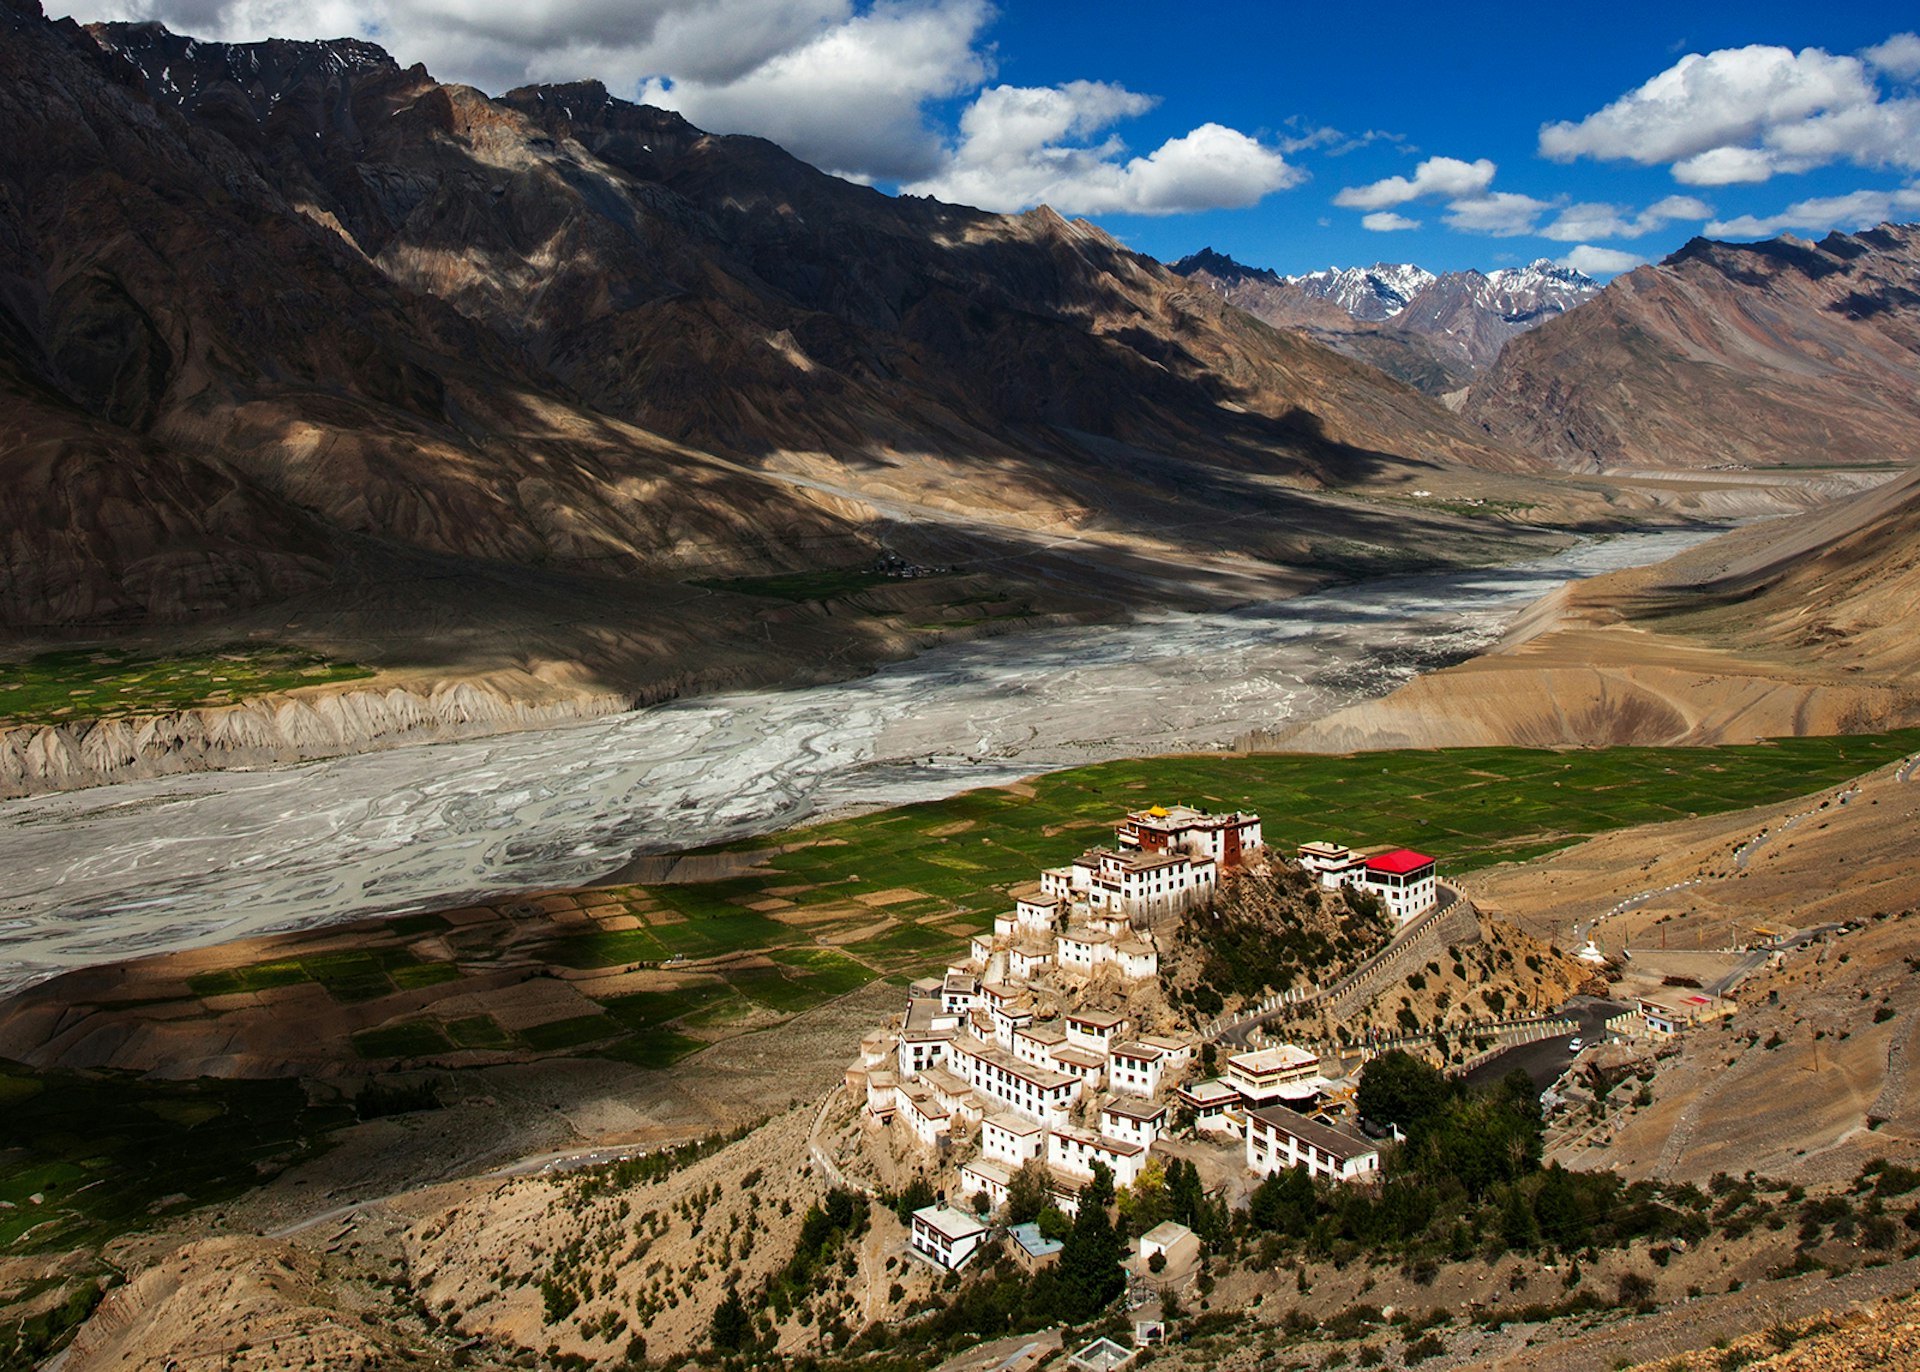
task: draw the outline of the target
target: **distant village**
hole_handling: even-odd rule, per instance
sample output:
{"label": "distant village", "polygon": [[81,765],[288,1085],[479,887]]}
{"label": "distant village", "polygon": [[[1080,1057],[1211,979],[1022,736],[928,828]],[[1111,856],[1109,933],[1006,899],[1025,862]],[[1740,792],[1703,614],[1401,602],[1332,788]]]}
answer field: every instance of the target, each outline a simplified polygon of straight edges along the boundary
{"label": "distant village", "polygon": [[[1294,1165],[1332,1181],[1348,1181],[1378,1172],[1379,1146],[1327,1118],[1350,1091],[1324,1074],[1318,1053],[1289,1043],[1233,1054],[1216,1073],[1201,1074],[1217,1056],[1188,1033],[1148,1033],[1136,1006],[1160,971],[1160,933],[1182,914],[1211,905],[1225,874],[1266,863],[1259,815],[1156,807],[1125,815],[1110,847],[1097,848],[1013,891],[1013,908],[972,941],[969,959],[912,985],[904,1012],[866,1036],[845,1080],[873,1130],[891,1129],[949,1178],[946,1195],[1004,1206],[1016,1171],[1036,1159],[1047,1168],[1053,1203],[1070,1216],[1098,1164],[1123,1188],[1138,1180],[1156,1146],[1169,1147],[1176,1124],[1223,1142],[1242,1141],[1247,1172],[1259,1177]],[[1300,848],[1299,861],[1325,888],[1368,891],[1402,927],[1434,907],[1439,897],[1436,859],[1404,849],[1366,858],[1336,844],[1315,841]],[[989,1240],[994,1226],[972,1206],[942,1202],[912,1215],[912,1246],[922,1257],[949,1270],[963,1268]],[[1140,1260],[1197,1255],[1193,1234],[1170,1222],[1142,1237]],[[1008,1236],[1024,1266],[1044,1263],[1060,1248],[1031,1223],[1013,1226]],[[1120,1009],[1065,1008],[1092,999]]]}

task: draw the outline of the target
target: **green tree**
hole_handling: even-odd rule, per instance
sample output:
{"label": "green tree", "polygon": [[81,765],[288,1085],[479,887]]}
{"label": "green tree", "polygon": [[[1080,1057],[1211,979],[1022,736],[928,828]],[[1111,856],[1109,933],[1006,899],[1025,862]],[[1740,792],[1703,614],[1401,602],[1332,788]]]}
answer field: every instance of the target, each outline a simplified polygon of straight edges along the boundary
{"label": "green tree", "polygon": [[1057,1266],[1060,1316],[1071,1323],[1085,1323],[1107,1307],[1124,1289],[1125,1279],[1121,1266],[1125,1248],[1103,1205],[1094,1203],[1083,1194],[1080,1210],[1063,1244]]}
{"label": "green tree", "polygon": [[1361,1115],[1375,1123],[1395,1125],[1410,1137],[1417,1135],[1426,1123],[1438,1115],[1454,1096],[1453,1089],[1441,1073],[1420,1058],[1395,1048],[1369,1061],[1362,1070],[1356,1100]]}
{"label": "green tree", "polygon": [[1021,1224],[1035,1220],[1050,1203],[1050,1179],[1047,1167],[1042,1159],[1036,1157],[1027,1159],[1009,1180],[1006,1220],[1010,1224]]}
{"label": "green tree", "polygon": [[752,1333],[751,1319],[737,1289],[733,1287],[715,1310],[710,1323],[710,1340],[715,1349],[725,1352],[736,1352],[745,1345]]}

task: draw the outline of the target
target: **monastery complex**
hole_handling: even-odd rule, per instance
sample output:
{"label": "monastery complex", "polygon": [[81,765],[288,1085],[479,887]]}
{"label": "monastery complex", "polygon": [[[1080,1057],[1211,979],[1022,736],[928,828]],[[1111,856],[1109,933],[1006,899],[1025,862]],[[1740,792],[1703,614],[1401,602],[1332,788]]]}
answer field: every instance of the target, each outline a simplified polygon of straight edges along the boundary
{"label": "monastery complex", "polygon": [[[1159,933],[1185,912],[1211,906],[1224,874],[1266,863],[1259,815],[1156,807],[1129,814],[1117,825],[1114,846],[1096,848],[1012,891],[1013,907],[972,940],[968,960],[912,985],[904,1013],[866,1036],[845,1081],[874,1129],[891,1128],[948,1174],[947,1194],[1004,1205],[1014,1173],[1033,1159],[1047,1167],[1056,1205],[1071,1215],[1097,1163],[1111,1170],[1115,1187],[1131,1186],[1174,1124],[1245,1141],[1248,1168],[1258,1175],[1296,1164],[1335,1181],[1364,1177],[1379,1167],[1376,1145],[1344,1129],[1304,1117],[1331,1087],[1316,1054],[1288,1043],[1231,1056],[1220,1074],[1199,1079],[1199,1043],[1188,1034],[1149,1032],[1142,1013],[1160,1003],[1143,992],[1159,973]],[[1298,860],[1329,889],[1351,884],[1373,892],[1402,925],[1434,905],[1437,885],[1434,859],[1404,850],[1366,859],[1332,843],[1303,846]],[[915,1215],[915,1250],[943,1267],[964,1265],[990,1228],[966,1211],[942,1204]]]}

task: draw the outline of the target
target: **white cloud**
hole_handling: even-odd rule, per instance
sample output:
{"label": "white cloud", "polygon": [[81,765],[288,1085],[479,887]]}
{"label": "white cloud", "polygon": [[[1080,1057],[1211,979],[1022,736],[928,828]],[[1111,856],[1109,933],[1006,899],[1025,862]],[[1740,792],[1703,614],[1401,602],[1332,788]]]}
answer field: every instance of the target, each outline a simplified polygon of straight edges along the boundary
{"label": "white cloud", "polygon": [[1513,192],[1491,192],[1480,196],[1450,201],[1444,219],[1449,226],[1459,231],[1485,234],[1496,237],[1511,237],[1534,233],[1539,215],[1553,207],[1551,203]]}
{"label": "white cloud", "polygon": [[1422,221],[1409,218],[1398,213],[1390,211],[1380,211],[1364,215],[1361,222],[1364,228],[1377,232],[1390,232],[1419,229]]}
{"label": "white cloud", "polygon": [[829,170],[887,180],[928,175],[942,164],[940,138],[922,116],[927,102],[971,91],[989,74],[986,60],[973,46],[990,13],[983,0],[938,0],[922,4],[884,3],[821,32],[802,45],[781,52],[733,80],[652,79],[640,88],[644,102],[678,110],[698,126],[720,133],[751,133],[772,139],[801,158]]}
{"label": "white cloud", "polygon": [[1898,76],[1920,66],[1920,38],[1902,33],[1860,57],[1758,45],[1685,56],[1668,69],[1585,119],[1543,125],[1538,139],[1541,155],[1563,162],[1585,157],[1650,165],[1672,164],[1675,178],[1689,185],[1750,184],[1844,160],[1863,166],[1920,167],[1920,99],[1892,97],[1881,89],[1876,72]]}
{"label": "white cloud", "polygon": [[1870,65],[1898,80],[1912,80],[1920,77],[1920,36],[1912,32],[1904,32],[1892,36],[1883,43],[1862,50],[1861,57]]}
{"label": "white cloud", "polygon": [[1335,196],[1334,203],[1342,207],[1369,210],[1385,209],[1425,197],[1446,198],[1473,197],[1487,190],[1496,174],[1496,164],[1485,158],[1470,162],[1448,157],[1433,157],[1420,162],[1412,179],[1396,175],[1364,186],[1344,188]]}
{"label": "white cloud", "polygon": [[1157,215],[1246,206],[1305,179],[1279,152],[1236,130],[1208,122],[1144,155],[1126,158],[1124,144],[1113,134],[1092,141],[1119,120],[1141,114],[1156,101],[1113,84],[1083,81],[1052,88],[997,86],[983,91],[962,115],[959,138],[941,170],[902,189],[996,210],[1015,210],[1043,202],[1067,214],[1126,213]]}
{"label": "white cloud", "polygon": [[[994,76],[994,56],[984,33],[996,15],[993,0],[100,0],[109,19],[160,20],[179,32],[228,41],[361,35],[380,43],[404,63],[424,61],[437,77],[496,92],[530,82],[600,78],[613,93],[674,109],[705,130],[766,136],[811,163],[861,182],[910,182],[909,189],[1008,210],[1046,200],[1069,213],[1122,212],[1163,214],[1248,205],[1305,177],[1285,160],[1290,146],[1346,149],[1385,135],[1305,129],[1293,143],[1269,144],[1209,121],[1139,157],[1102,131],[1153,106],[1155,99],[1108,83],[1082,80],[1051,88],[981,87]],[[973,94],[956,137],[933,121],[934,104]]]}
{"label": "white cloud", "polygon": [[1609,276],[1630,270],[1644,263],[1648,259],[1635,253],[1603,247],[1581,244],[1558,260],[1558,265],[1571,268],[1590,276]]}
{"label": "white cloud", "polygon": [[1673,195],[1664,198],[1636,214],[1622,207],[1603,203],[1580,203],[1568,206],[1540,232],[1554,241],[1573,242],[1596,238],[1638,238],[1655,231],[1674,220],[1705,220],[1713,216],[1712,208],[1694,196]]}
{"label": "white cloud", "polygon": [[1706,232],[1714,237],[1769,238],[1789,229],[1824,231],[1830,229],[1858,229],[1891,220],[1912,219],[1920,210],[1920,184],[1889,191],[1863,190],[1839,196],[1809,198],[1793,204],[1771,216],[1746,215],[1707,224]]}
{"label": "white cloud", "polygon": [[1777,169],[1774,157],[1770,152],[1758,149],[1735,147],[1719,147],[1699,153],[1675,163],[1672,168],[1673,177],[1683,184],[1698,186],[1718,186],[1734,184],[1758,184],[1770,179]]}

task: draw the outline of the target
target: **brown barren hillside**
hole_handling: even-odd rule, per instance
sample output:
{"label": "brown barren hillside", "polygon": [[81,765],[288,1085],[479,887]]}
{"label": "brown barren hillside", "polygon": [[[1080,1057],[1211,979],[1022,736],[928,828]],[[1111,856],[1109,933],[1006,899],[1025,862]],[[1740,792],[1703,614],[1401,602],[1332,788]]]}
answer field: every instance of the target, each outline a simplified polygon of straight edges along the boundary
{"label": "brown barren hillside", "polygon": [[1739,742],[1768,737],[1884,729],[1920,720],[1920,640],[1912,631],[1912,607],[1920,590],[1920,476],[1907,476],[1828,507],[1728,534],[1660,566],[1616,573],[1563,589],[1534,606],[1494,652],[1418,679],[1380,700],[1348,708],[1284,737],[1285,747],[1317,750],[1510,743],[1531,746]]}
{"label": "brown barren hillside", "polygon": [[1885,224],[1860,234],[1832,234],[1816,245],[1789,236],[1750,245],[1695,239],[1667,259],[1617,278],[1598,297],[1509,344],[1469,396],[1465,415],[1488,430],[1572,470],[1905,462],[1920,456],[1920,226]]}

